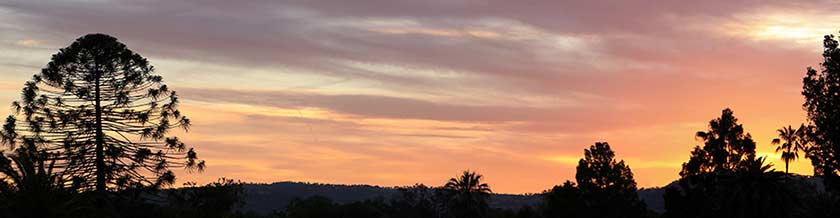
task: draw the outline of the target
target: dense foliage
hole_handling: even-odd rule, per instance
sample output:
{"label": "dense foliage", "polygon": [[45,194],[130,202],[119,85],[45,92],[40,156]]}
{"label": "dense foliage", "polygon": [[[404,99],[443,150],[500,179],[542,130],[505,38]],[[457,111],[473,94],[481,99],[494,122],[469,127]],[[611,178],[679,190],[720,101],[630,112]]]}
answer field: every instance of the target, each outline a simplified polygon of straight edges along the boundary
{"label": "dense foliage", "polygon": [[800,202],[807,199],[797,191],[815,189],[802,181],[785,180],[784,173],[770,170],[770,165],[765,164],[763,157],[745,161],[744,166],[736,171],[726,172],[711,172],[687,176],[667,188],[665,194],[666,212],[665,217],[783,217],[802,217],[805,213]]}
{"label": "dense foliage", "polygon": [[820,64],[823,69],[819,72],[815,69],[809,67],[803,81],[803,87],[802,94],[805,98],[804,107],[812,126],[809,130],[808,139],[812,144],[811,148],[807,150],[806,156],[811,159],[815,175],[825,176],[829,185],[836,189],[840,189],[840,179],[837,179],[840,167],[840,49],[834,35],[826,35],[823,42],[823,63]]}
{"label": "dense foliage", "polygon": [[[806,183],[800,181],[786,180],[786,173],[771,171],[771,165],[765,163],[765,157],[755,157],[755,144],[752,140],[749,133],[745,133],[742,125],[738,124],[731,110],[725,109],[720,117],[710,121],[708,130],[697,132],[697,137],[706,143],[703,148],[697,147],[692,151],[689,162],[683,164],[683,169],[680,174],[683,178],[666,188],[665,198],[666,208],[665,217],[695,217],[699,218],[714,217],[806,217],[816,211],[806,209],[802,203],[815,197],[796,193],[802,190],[815,190]],[[779,150],[792,153],[794,148],[799,143],[796,132],[790,128],[779,132],[786,142]],[[782,157],[796,157],[789,153],[785,153]]]}
{"label": "dense foliage", "polygon": [[745,161],[755,158],[755,151],[756,145],[749,133],[745,133],[742,125],[737,123],[738,119],[734,117],[733,111],[727,108],[722,111],[721,117],[710,121],[708,131],[698,131],[695,136],[705,142],[703,147],[697,146],[692,150],[689,162],[683,163],[680,175],[683,177],[713,172],[732,172],[744,167]]}

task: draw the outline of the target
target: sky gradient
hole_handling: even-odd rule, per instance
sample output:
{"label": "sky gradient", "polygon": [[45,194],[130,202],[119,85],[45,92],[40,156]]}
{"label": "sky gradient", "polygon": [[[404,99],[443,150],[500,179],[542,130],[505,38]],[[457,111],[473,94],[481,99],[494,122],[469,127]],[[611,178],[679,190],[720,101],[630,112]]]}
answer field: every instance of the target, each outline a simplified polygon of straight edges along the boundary
{"label": "sky gradient", "polygon": [[[806,66],[819,66],[822,36],[840,31],[839,5],[828,1],[657,1],[455,0],[451,1],[363,0],[346,2],[299,0],[207,1],[113,1],[107,0],[59,1],[48,4],[39,1],[5,0],[0,3],[0,105],[16,100],[24,83],[49,61],[50,56],[83,34],[99,32],[113,35],[151,61],[168,86],[180,93],[182,112],[191,118],[194,125],[189,133],[175,132],[209,163],[204,174],[179,173],[178,183],[189,181],[204,183],[223,176],[250,182],[300,181],[393,186],[420,183],[439,185],[466,168],[482,173],[496,193],[535,193],[574,178],[575,168],[585,149],[597,141],[608,141],[619,158],[628,162],[640,187],[663,186],[678,178],[681,163],[688,160],[690,149],[699,143],[693,135],[729,106],[757,143],[759,156],[767,156],[780,171],[785,166],[770,144],[777,128],[805,122],[800,91]],[[791,171],[810,175],[812,170],[807,159],[791,164]],[[4,117],[12,110],[0,110]]]}

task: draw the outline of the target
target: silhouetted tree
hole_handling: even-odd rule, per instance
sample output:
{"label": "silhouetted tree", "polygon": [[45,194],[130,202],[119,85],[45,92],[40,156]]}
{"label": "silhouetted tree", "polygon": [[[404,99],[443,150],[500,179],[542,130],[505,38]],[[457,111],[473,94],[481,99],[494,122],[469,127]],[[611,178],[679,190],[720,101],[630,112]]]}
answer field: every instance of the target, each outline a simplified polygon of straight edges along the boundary
{"label": "silhouetted tree", "polygon": [[584,150],[584,157],[578,163],[576,177],[577,184],[567,180],[562,186],[556,186],[551,190],[543,194],[542,215],[547,218],[572,217],[590,217],[594,218],[603,217],[647,217],[647,206],[639,199],[636,184],[633,177],[633,173],[623,160],[618,161],[614,159],[615,155],[607,142],[598,142]]}
{"label": "silhouetted tree", "polygon": [[742,125],[737,123],[738,119],[733,116],[733,111],[727,108],[722,111],[721,117],[710,121],[709,130],[696,132],[696,137],[705,142],[703,147],[696,146],[691,153],[690,159],[687,163],[683,163],[680,175],[683,177],[709,172],[724,171],[734,171],[741,167],[742,160],[754,158],[756,146],[749,133],[745,133]]}
{"label": "silhouetted tree", "polygon": [[789,174],[789,163],[796,160],[799,156],[799,152],[805,150],[806,143],[804,139],[805,135],[806,128],[803,123],[798,129],[794,129],[790,126],[786,127],[777,130],[779,138],[776,138],[772,140],[771,144],[775,145],[779,145],[775,150],[776,153],[782,151],[781,158],[785,163],[785,174]]}
{"label": "silhouetted tree", "polygon": [[10,154],[0,153],[0,217],[81,217],[91,208],[86,206],[84,197],[76,194],[72,187],[64,187],[66,181],[58,174],[54,172],[54,161],[49,157],[53,154],[38,150],[30,140]]}
{"label": "silhouetted tree", "polygon": [[636,192],[636,184],[633,178],[633,175],[629,167],[625,164],[623,160],[616,162],[614,153],[607,142],[597,142],[588,149],[585,149],[584,156],[579,162],[576,173],[576,179],[580,188],[585,191],[591,190],[612,189],[624,192]]}
{"label": "silhouetted tree", "polygon": [[820,72],[808,66],[806,75],[803,79],[803,87],[802,94],[805,99],[803,106],[807,112],[808,119],[813,125],[812,129],[813,133],[809,138],[812,148],[807,150],[806,156],[811,159],[814,166],[815,174],[825,176],[827,184],[839,189],[840,183],[836,180],[840,166],[840,49],[838,49],[838,42],[833,35],[825,35],[823,43],[823,63],[820,64],[822,69]]}
{"label": "silhouetted tree", "polygon": [[715,196],[719,189],[716,177],[711,173],[702,173],[704,174],[691,175],[683,177],[676,182],[665,187],[665,192],[664,196],[666,213],[662,217],[671,218],[707,218],[716,217],[716,213],[719,208],[715,200]]}
{"label": "silhouetted tree", "polygon": [[394,217],[415,218],[436,218],[445,217],[448,213],[445,202],[447,200],[441,188],[429,187],[421,184],[417,184],[410,187],[403,187],[398,189],[399,193],[395,199],[393,199],[391,203]]}
{"label": "silhouetted tree", "polygon": [[771,170],[771,165],[765,164],[763,156],[758,158],[749,158],[742,161],[741,167],[734,171],[725,171],[709,172],[683,177],[676,183],[667,187],[665,195],[666,217],[675,217],[686,218],[695,217],[700,218],[723,217],[801,217],[806,213],[799,202],[803,202],[804,198],[796,193],[803,189],[800,184],[795,184],[794,181],[784,182],[785,174]]}
{"label": "silhouetted tree", "polygon": [[542,209],[542,215],[547,218],[568,218],[583,217],[585,206],[582,200],[580,189],[571,181],[567,181],[562,185],[556,185],[550,190],[543,194]]}
{"label": "silhouetted tree", "polygon": [[192,217],[199,218],[226,218],[235,217],[244,204],[244,189],[240,182],[236,182],[231,179],[221,178],[217,181],[203,186],[198,186],[194,183],[186,183],[184,188],[170,190],[166,193],[168,212],[174,217],[188,218]]}
{"label": "silhouetted tree", "polygon": [[[707,132],[697,132],[697,137],[703,139],[706,145],[702,148],[696,146],[688,163],[684,163],[680,174],[682,178],[675,183],[666,187],[665,200],[666,212],[663,216],[684,218],[729,217],[797,217],[803,214],[798,203],[803,200],[795,194],[799,186],[784,181],[785,174],[771,170],[771,165],[765,164],[765,157],[755,157],[755,144],[748,133],[744,133],[742,125],[738,124],[730,109],[725,109],[721,117],[711,121]],[[789,140],[797,142],[797,135]],[[791,128],[792,134],[798,134]]]}
{"label": "silhouetted tree", "polygon": [[170,130],[176,128],[188,129],[190,122],[178,109],[178,96],[162,82],[162,77],[154,74],[154,69],[145,58],[127,48],[115,38],[104,34],[90,34],[82,37],[53,56],[50,63],[24,85],[21,100],[12,103],[16,116],[9,116],[0,134],[3,142],[13,147],[23,141],[32,141],[42,150],[59,154],[54,158],[56,167],[61,169],[61,175],[71,177],[82,190],[95,190],[101,194],[108,189],[117,190],[133,187],[166,185],[174,182],[174,175],[169,169],[173,167],[185,167],[189,169],[203,169],[204,162],[198,160],[195,152],[176,137],[169,137]]}
{"label": "silhouetted tree", "polygon": [[339,217],[354,218],[382,218],[389,217],[389,206],[380,196],[379,198],[369,199],[359,202],[354,202],[346,204],[340,205],[339,209],[340,215]]}
{"label": "silhouetted tree", "polygon": [[452,178],[445,184],[443,188],[448,191],[451,197],[449,201],[449,206],[452,215],[457,218],[476,218],[485,217],[489,208],[488,203],[490,195],[492,192],[488,184],[483,182],[483,176],[475,172],[471,172],[467,170],[462,173],[459,177]]}
{"label": "silhouetted tree", "polygon": [[718,195],[715,199],[720,206],[719,217],[754,217],[759,218],[780,217],[797,217],[794,208],[799,208],[798,202],[800,202],[791,186],[783,181],[785,174],[772,170],[772,165],[766,164],[764,156],[758,158],[748,159],[743,162],[743,167],[734,174],[722,176]]}
{"label": "silhouetted tree", "polygon": [[584,150],[584,157],[578,163],[576,176],[577,184],[581,192],[581,196],[586,208],[586,213],[588,217],[644,217],[646,213],[646,207],[642,201],[638,198],[636,183],[633,177],[633,173],[623,160],[617,161],[614,158],[615,155],[607,142],[597,142],[588,149]]}

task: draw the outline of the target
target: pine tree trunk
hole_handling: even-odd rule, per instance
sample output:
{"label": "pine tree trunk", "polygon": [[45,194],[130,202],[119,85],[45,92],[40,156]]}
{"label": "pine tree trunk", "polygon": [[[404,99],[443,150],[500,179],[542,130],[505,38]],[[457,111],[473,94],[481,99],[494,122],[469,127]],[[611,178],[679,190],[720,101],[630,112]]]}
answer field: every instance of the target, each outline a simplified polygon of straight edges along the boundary
{"label": "pine tree trunk", "polygon": [[95,176],[96,174],[96,190],[100,195],[104,195],[106,188],[105,170],[104,155],[104,136],[102,128],[102,111],[100,101],[100,80],[101,74],[97,68],[95,78],[95,120],[95,126],[96,130],[95,141],[96,145],[95,150],[96,155],[95,159],[96,169]]}

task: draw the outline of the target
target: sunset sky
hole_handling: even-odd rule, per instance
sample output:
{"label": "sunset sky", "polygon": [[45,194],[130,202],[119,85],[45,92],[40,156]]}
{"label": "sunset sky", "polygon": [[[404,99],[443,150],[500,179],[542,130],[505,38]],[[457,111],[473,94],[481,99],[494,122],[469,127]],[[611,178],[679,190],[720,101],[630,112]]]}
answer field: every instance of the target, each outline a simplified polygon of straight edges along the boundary
{"label": "sunset sky", "polygon": [[[800,91],[806,66],[819,66],[822,36],[840,31],[839,3],[828,1],[684,1],[428,0],[358,0],[354,1],[270,0],[114,1],[106,0],[60,1],[3,0],[0,4],[0,106],[17,99],[22,85],[48,63],[50,56],[83,34],[99,32],[113,35],[149,60],[168,85],[181,95],[183,112],[194,121],[190,132],[173,132],[195,148],[209,166],[203,174],[179,173],[178,183],[190,181],[205,183],[223,176],[249,182],[299,181],[392,186],[416,184],[441,185],[464,169],[475,170],[484,175],[495,193],[536,193],[573,178],[584,149],[598,141],[608,141],[619,158],[628,162],[640,187],[664,186],[679,177],[680,164],[688,160],[691,147],[700,144],[693,135],[729,106],[757,143],[759,156],[767,156],[782,172],[785,166],[770,144],[779,127],[805,122]],[[808,175],[813,171],[808,160],[803,159],[791,165],[791,171]],[[5,117],[12,111],[3,105],[0,114]]]}

